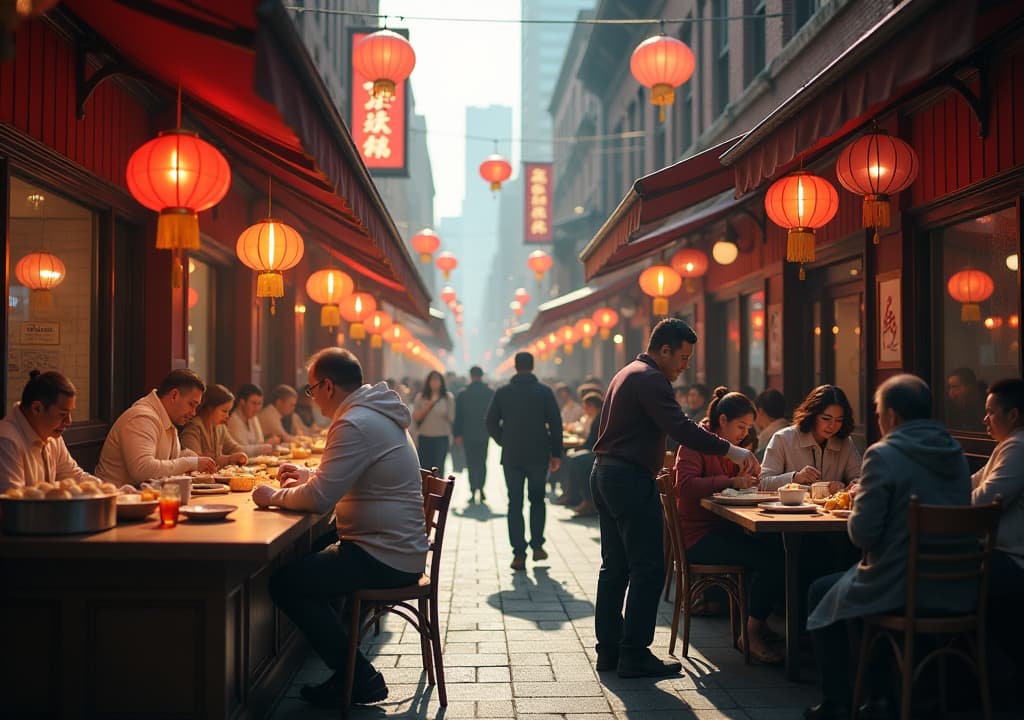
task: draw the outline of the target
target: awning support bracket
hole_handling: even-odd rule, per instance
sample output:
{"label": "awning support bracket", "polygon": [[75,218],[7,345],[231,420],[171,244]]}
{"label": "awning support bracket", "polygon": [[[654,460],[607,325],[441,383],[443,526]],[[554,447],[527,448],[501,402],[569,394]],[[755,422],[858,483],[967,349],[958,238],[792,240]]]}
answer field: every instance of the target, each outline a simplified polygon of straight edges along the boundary
{"label": "awning support bracket", "polygon": [[76,50],[75,69],[76,109],[76,116],[79,121],[85,117],[85,105],[92,94],[101,83],[107,79],[117,75],[126,75],[133,78],[149,82],[150,78],[121,59],[107,59],[89,78],[85,77],[88,56],[93,49],[80,43]]}
{"label": "awning support bracket", "polygon": [[738,208],[741,212],[752,219],[760,232],[763,244],[767,242],[766,223],[766,219],[764,215],[753,212],[750,208],[747,203],[743,203]]}
{"label": "awning support bracket", "polygon": [[987,138],[989,131],[989,111],[991,96],[989,77],[988,64],[984,59],[980,58],[971,63],[977,71],[979,92],[975,93],[969,86],[953,73],[948,75],[940,82],[958,93],[970,107],[978,121],[978,136],[983,139]]}

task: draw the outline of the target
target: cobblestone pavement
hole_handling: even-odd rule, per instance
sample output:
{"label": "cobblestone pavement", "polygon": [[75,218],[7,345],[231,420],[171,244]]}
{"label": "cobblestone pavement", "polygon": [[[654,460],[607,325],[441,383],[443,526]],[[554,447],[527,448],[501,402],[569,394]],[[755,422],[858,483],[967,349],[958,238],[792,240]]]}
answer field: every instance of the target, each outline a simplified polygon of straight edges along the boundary
{"label": "cobblestone pavement", "polygon": [[[727,618],[695,618],[692,625],[692,649],[681,676],[660,681],[619,679],[616,674],[595,672],[593,607],[600,556],[596,518],[573,520],[569,510],[548,504],[547,539],[548,561],[529,562],[525,573],[509,570],[511,556],[506,527],[506,493],[496,450],[492,444],[485,505],[468,505],[469,491],[463,472],[459,474],[445,542],[441,600],[441,623],[445,633],[444,657],[449,705],[440,709],[435,688],[428,687],[422,669],[418,636],[398,618],[388,618],[379,637],[369,638],[365,646],[374,665],[384,673],[391,694],[378,705],[353,709],[352,718],[516,718],[520,720],[576,720],[724,718],[763,720],[800,718],[802,709],[816,700],[816,688],[810,684],[787,684],[780,667],[744,666],[741,654],[730,646]],[[299,698],[300,686],[325,680],[330,671],[312,653],[295,677],[272,718],[337,718],[337,712],[313,709]],[[662,603],[653,651],[667,657],[672,606]]]}

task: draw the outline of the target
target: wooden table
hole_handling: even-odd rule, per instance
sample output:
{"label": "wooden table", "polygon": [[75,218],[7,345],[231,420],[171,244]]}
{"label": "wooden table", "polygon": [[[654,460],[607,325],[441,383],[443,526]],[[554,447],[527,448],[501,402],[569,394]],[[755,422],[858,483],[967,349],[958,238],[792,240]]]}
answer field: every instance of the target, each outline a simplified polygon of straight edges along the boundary
{"label": "wooden table", "polygon": [[847,533],[847,520],[820,511],[816,514],[772,513],[763,511],[756,507],[731,506],[718,503],[709,498],[703,498],[700,505],[714,514],[739,526],[752,533],[781,533],[785,558],[785,582],[786,636],[785,663],[787,679],[795,682],[799,680],[799,644],[801,624],[799,614],[800,603],[799,590],[799,549],[804,533]]}
{"label": "wooden table", "polygon": [[0,696],[10,716],[85,717],[249,718],[266,716],[300,659],[304,647],[293,625],[274,607],[267,589],[275,568],[308,551],[313,540],[329,529],[329,516],[256,509],[249,492],[195,497],[193,503],[227,503],[238,507],[225,521],[211,523],[182,519],[174,529],[159,529],[156,515],[100,533],[74,536],[0,536],[0,609],[5,621],[4,651],[0,658]]}

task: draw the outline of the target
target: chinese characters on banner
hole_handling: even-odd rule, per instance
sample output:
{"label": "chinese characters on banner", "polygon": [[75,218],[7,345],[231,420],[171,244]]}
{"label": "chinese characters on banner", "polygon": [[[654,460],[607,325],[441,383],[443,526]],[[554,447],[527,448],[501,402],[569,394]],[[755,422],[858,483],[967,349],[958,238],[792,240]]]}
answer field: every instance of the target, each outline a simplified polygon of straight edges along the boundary
{"label": "chinese characters on banner", "polygon": [[525,193],[525,215],[524,222],[526,243],[548,243],[552,241],[552,209],[553,205],[552,194],[552,163],[524,163]]}
{"label": "chinese characters on banner", "polygon": [[[354,67],[351,53],[360,40],[372,31],[353,29],[350,33],[350,56],[349,60],[350,76],[349,105],[351,109],[350,126],[353,140],[367,168],[376,175],[407,176],[406,158],[407,130],[406,114],[407,80],[396,85],[394,99],[387,100],[371,97],[374,78],[367,78],[358,73]],[[405,30],[393,30],[405,36]]]}

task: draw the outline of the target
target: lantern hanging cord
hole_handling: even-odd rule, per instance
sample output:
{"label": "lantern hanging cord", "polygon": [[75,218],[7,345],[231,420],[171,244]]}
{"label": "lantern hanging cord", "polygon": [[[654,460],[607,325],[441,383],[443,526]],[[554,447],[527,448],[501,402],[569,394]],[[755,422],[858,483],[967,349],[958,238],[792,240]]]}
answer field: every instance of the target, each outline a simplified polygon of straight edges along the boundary
{"label": "lantern hanging cord", "polygon": [[690,23],[745,20],[758,20],[789,17],[793,13],[771,13],[677,18],[637,18],[545,19],[514,18],[452,17],[415,16],[377,13],[327,8],[313,8],[297,6],[286,6],[285,9],[301,15],[307,13],[372,18],[382,21],[386,24],[389,18],[405,21],[482,23],[509,24],[570,25],[625,25],[648,26],[681,25]]}

